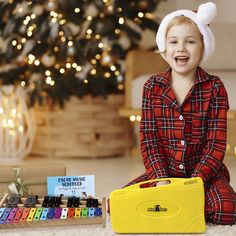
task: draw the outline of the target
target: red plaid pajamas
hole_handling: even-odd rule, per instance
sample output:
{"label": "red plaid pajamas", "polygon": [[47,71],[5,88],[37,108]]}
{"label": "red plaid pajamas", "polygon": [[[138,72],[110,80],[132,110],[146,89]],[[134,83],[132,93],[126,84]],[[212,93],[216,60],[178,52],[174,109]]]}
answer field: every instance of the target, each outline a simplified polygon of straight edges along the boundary
{"label": "red plaid pajamas", "polygon": [[167,177],[181,177],[185,178],[196,177],[200,177],[204,180],[205,194],[205,213],[207,221],[217,224],[235,224],[236,218],[236,195],[229,183],[229,173],[223,162],[226,146],[227,112],[229,108],[227,94],[224,85],[218,77],[210,75],[199,67],[196,74],[196,79],[194,85],[187,95],[181,106],[179,106],[169,83],[171,76],[171,69],[161,74],[153,76],[144,84],[142,104],[142,119],[140,125],[140,139],[141,151],[146,171],[143,175],[130,182],[128,185],[146,180]]}

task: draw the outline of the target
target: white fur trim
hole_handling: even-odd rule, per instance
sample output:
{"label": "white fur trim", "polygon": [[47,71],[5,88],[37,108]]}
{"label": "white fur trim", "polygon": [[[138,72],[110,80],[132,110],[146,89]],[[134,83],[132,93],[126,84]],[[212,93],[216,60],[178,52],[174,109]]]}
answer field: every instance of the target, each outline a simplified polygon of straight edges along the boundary
{"label": "white fur trim", "polygon": [[[174,17],[183,15],[189,18],[194,22],[195,22],[201,34],[203,35],[204,51],[201,63],[204,63],[212,54],[215,48],[215,39],[213,34],[211,30],[208,25],[204,23],[209,21],[211,22],[216,15],[216,7],[214,3],[210,2],[209,3],[203,4],[199,6],[200,10],[200,15],[198,15],[194,12],[189,10],[178,10],[166,15],[159,26],[156,36],[156,40],[158,48],[160,52],[164,52],[165,50],[166,31],[169,23]],[[202,17],[206,14],[210,14],[210,17]],[[161,54],[163,57],[165,60],[165,55]],[[202,20],[199,20],[199,16],[200,18]]]}
{"label": "white fur trim", "polygon": [[197,20],[201,22],[206,25],[211,23],[216,16],[217,12],[216,5],[214,3],[210,2],[200,5],[196,14]]}

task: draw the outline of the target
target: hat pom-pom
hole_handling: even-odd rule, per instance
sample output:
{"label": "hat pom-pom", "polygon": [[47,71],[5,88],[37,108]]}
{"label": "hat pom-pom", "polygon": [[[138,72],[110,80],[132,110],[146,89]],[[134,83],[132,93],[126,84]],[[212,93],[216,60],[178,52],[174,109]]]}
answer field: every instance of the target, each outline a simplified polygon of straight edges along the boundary
{"label": "hat pom-pom", "polygon": [[217,11],[216,5],[212,2],[207,2],[209,3],[201,4],[199,7],[196,15],[198,20],[206,25],[212,22],[215,17],[216,17]]}

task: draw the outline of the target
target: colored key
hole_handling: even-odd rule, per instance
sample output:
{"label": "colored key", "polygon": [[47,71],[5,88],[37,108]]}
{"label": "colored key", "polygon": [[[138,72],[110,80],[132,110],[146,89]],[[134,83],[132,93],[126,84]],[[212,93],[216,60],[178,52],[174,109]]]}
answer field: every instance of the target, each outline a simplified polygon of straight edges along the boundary
{"label": "colored key", "polygon": [[75,218],[80,218],[81,214],[81,208],[76,208],[75,211]]}
{"label": "colored key", "polygon": [[27,221],[26,220],[30,211],[30,208],[24,208],[23,211],[22,215],[20,219],[21,222]]}
{"label": "colored key", "polygon": [[54,219],[59,219],[61,217],[62,209],[63,208],[57,207],[55,211]]}
{"label": "colored key", "polygon": [[82,208],[81,217],[87,217],[88,215],[88,208]]}
{"label": "colored key", "polygon": [[14,218],[16,213],[18,209],[19,208],[12,208],[11,212],[10,212],[8,217],[6,221],[6,223],[11,223]]}
{"label": "colored key", "polygon": [[19,207],[12,222],[14,223],[18,223],[23,213],[23,209],[25,209],[21,207],[20,209]]}
{"label": "colored key", "polygon": [[5,208],[0,208],[0,219],[5,210]]}
{"label": "colored key", "polygon": [[63,208],[62,210],[61,219],[66,219],[67,217],[68,208]]}
{"label": "colored key", "polygon": [[34,216],[34,219],[32,220],[36,221],[39,220],[43,211],[43,209],[44,208],[40,207],[38,208],[37,209],[37,210]]}
{"label": "colored key", "polygon": [[43,211],[41,215],[40,220],[46,220],[47,219],[47,215],[49,210],[49,208],[43,208]]}
{"label": "colored key", "polygon": [[35,213],[36,213],[36,208],[31,208],[28,216],[26,220],[27,221],[33,221]]}
{"label": "colored key", "polygon": [[75,208],[68,208],[68,210],[67,217],[70,218],[74,218],[75,212]]}
{"label": "colored key", "polygon": [[0,224],[4,224],[8,217],[11,211],[11,208],[5,208],[5,210],[2,215],[0,219]]}
{"label": "colored key", "polygon": [[55,208],[49,208],[49,211],[47,215],[47,219],[53,219],[55,214]]}
{"label": "colored key", "polygon": [[94,217],[94,208],[88,208],[88,216],[90,217]]}

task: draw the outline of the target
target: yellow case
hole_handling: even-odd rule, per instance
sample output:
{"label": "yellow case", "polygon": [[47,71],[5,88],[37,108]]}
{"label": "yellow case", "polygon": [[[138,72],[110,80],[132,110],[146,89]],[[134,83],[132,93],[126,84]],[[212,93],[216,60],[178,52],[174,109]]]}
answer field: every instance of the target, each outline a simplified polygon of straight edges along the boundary
{"label": "yellow case", "polygon": [[[195,178],[166,178],[147,181],[135,184],[122,189],[112,191],[110,195],[110,209],[112,228],[116,233],[202,233],[206,231],[206,227],[204,215],[204,190],[202,178],[197,177]],[[159,186],[145,188],[141,188],[140,185],[147,183],[156,182],[163,180],[169,180],[170,184]]]}

